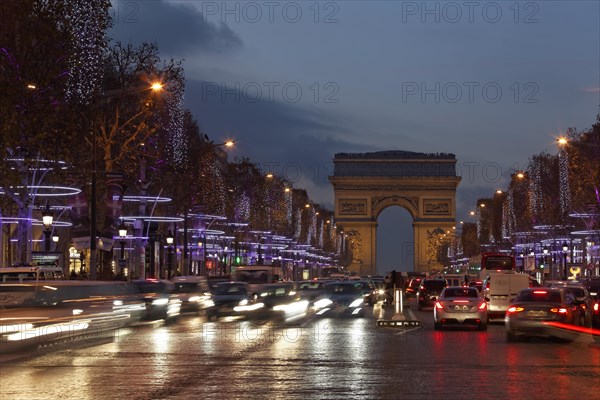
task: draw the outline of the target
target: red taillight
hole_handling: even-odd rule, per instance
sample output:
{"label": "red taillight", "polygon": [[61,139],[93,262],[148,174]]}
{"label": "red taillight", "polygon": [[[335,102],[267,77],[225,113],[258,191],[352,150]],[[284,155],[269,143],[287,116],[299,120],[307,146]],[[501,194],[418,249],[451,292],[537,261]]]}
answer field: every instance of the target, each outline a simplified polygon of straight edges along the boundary
{"label": "red taillight", "polygon": [[550,312],[562,314],[566,314],[567,313],[567,309],[565,308],[552,308],[551,307]]}
{"label": "red taillight", "polygon": [[442,304],[438,301],[436,301],[435,306],[438,309],[443,309],[443,308]]}
{"label": "red taillight", "polygon": [[453,300],[454,303],[467,303],[470,301],[466,300]]}
{"label": "red taillight", "polygon": [[541,290],[536,290],[532,293],[537,294],[547,294],[547,291]]}
{"label": "red taillight", "polygon": [[524,310],[522,307],[518,307],[512,306],[508,308],[507,312],[509,313],[513,313],[520,312]]}
{"label": "red taillight", "polygon": [[600,311],[600,308],[599,303],[595,303],[593,307],[594,312],[596,312],[596,313]]}
{"label": "red taillight", "polygon": [[478,308],[480,309],[478,310],[485,310],[487,306],[486,302],[482,302]]}

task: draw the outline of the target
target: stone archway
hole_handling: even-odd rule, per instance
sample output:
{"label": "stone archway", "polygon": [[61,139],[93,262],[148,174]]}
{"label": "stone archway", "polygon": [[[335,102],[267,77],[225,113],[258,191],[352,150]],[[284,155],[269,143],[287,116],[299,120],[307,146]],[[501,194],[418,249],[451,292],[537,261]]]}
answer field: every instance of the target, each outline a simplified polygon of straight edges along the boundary
{"label": "stone archway", "polygon": [[440,238],[455,226],[456,190],[461,178],[457,176],[455,168],[456,160],[455,155],[443,153],[430,154],[401,151],[383,151],[370,153],[337,153],[334,158],[334,173],[329,179],[334,188],[335,200],[335,220],[338,227],[344,230],[346,241],[352,252],[352,262],[349,269],[361,275],[371,275],[376,273],[377,260],[376,249],[377,218],[384,209],[393,205],[400,206],[409,212],[413,220],[414,254],[414,270],[418,272],[427,272],[441,267],[437,262],[437,250]]}

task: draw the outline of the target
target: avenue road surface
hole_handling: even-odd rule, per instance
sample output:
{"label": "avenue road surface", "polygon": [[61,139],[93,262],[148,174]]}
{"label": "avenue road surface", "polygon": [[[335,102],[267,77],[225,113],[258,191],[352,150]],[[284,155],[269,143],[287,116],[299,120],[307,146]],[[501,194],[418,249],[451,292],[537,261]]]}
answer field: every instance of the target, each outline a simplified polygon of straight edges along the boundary
{"label": "avenue road surface", "polygon": [[108,339],[97,339],[93,345],[69,342],[19,357],[3,357],[0,367],[0,399],[225,399],[470,399],[559,399],[600,400],[600,346],[588,335],[582,335],[573,342],[539,339],[507,344],[503,324],[491,324],[486,332],[472,331],[433,331],[432,310],[414,311],[414,315],[422,321],[422,327],[404,331],[396,328],[377,327],[375,321],[384,314],[377,304],[366,318],[305,318],[292,322],[222,320],[208,323],[205,317],[193,315],[185,316],[172,326],[153,323],[116,332]]}

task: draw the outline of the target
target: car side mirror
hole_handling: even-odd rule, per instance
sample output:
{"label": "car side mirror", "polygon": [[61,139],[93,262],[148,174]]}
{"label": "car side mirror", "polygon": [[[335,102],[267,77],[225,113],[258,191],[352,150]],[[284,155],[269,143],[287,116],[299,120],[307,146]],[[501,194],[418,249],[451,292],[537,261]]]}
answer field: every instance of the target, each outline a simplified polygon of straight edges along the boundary
{"label": "car side mirror", "polygon": [[[484,297],[484,301],[488,302],[491,300],[487,297]],[[512,303],[512,300],[511,301]]]}

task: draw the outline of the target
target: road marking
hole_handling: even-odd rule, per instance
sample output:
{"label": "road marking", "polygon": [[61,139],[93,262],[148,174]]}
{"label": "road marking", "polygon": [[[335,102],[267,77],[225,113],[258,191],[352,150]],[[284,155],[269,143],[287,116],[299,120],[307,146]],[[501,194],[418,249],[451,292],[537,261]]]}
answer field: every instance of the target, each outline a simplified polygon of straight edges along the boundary
{"label": "road marking", "polygon": [[397,335],[403,335],[410,332],[420,329],[422,328],[420,327],[414,327],[416,328],[405,329],[394,334]]}

